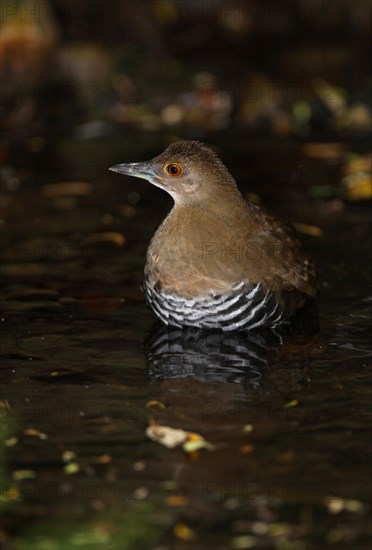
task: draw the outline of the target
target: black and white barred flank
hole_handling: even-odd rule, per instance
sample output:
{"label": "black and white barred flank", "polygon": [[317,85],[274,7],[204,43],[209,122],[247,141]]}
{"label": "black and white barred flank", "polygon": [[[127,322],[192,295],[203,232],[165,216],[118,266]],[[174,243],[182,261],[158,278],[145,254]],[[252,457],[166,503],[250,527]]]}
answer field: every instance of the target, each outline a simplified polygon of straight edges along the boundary
{"label": "black and white barred flank", "polygon": [[187,299],[174,294],[166,293],[149,286],[145,279],[144,288],[147,303],[163,323],[176,327],[189,326],[212,329],[220,329],[224,331],[249,330],[264,326],[274,327],[281,322],[285,316],[282,306],[275,300],[273,292],[269,290],[265,292],[259,282],[247,289],[245,283],[241,283],[231,288],[231,292],[224,294],[211,294],[204,297],[198,297]]}

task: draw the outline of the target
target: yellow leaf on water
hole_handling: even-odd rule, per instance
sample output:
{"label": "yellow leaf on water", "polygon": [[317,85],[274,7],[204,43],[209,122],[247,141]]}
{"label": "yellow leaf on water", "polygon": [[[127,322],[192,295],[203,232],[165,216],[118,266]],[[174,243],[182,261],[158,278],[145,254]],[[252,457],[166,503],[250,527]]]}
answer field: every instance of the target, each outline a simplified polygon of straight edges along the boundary
{"label": "yellow leaf on water", "polygon": [[62,453],[62,460],[65,462],[72,462],[76,457],[76,453],[73,451],[71,451],[67,450]]}
{"label": "yellow leaf on water", "polygon": [[189,528],[186,524],[182,523],[177,523],[174,527],[174,533],[176,537],[182,540],[189,541],[193,540],[195,536],[195,534],[193,530]]}
{"label": "yellow leaf on water", "polygon": [[83,244],[86,245],[95,245],[101,243],[111,242],[117,246],[123,246],[125,242],[125,237],[121,233],[115,232],[103,232],[101,233],[95,233],[90,235],[84,239]]}
{"label": "yellow leaf on water", "polygon": [[173,495],[166,497],[165,501],[169,506],[173,506],[175,507],[180,506],[184,506],[188,505],[188,498],[184,496],[180,495]]}
{"label": "yellow leaf on water", "polygon": [[[17,486],[15,485],[10,485],[12,486],[8,487],[5,493],[5,501],[16,501],[20,500],[21,496],[21,494]],[[0,502],[1,500],[1,495],[0,497]]]}
{"label": "yellow leaf on water", "polygon": [[345,508],[347,511],[354,512],[359,512],[364,509],[364,506],[362,502],[355,499],[349,499],[345,500]]}
{"label": "yellow leaf on water", "polygon": [[254,427],[250,424],[246,424],[245,426],[244,424],[243,431],[244,433],[248,433],[252,432],[253,428]]}
{"label": "yellow leaf on water", "polygon": [[49,437],[44,433],[43,433],[38,430],[34,428],[27,428],[29,429],[25,429],[23,433],[28,436],[35,437],[36,437],[43,440],[47,439]]}
{"label": "yellow leaf on water", "polygon": [[12,478],[16,481],[20,481],[26,479],[32,479],[36,478],[36,472],[32,470],[28,470],[24,469],[26,470],[17,470],[12,473]]}
{"label": "yellow leaf on water", "polygon": [[295,223],[293,224],[297,231],[303,234],[319,237],[323,236],[324,232],[322,229],[316,226],[311,225],[302,223]]}
{"label": "yellow leaf on water", "polygon": [[349,154],[346,159],[344,168],[343,170],[345,175],[342,181],[342,183],[345,189],[345,198],[352,200],[368,200],[372,198],[372,176],[371,172],[372,158],[371,154],[363,155]]}
{"label": "yellow leaf on water", "polygon": [[333,514],[337,514],[345,510],[352,512],[359,512],[363,510],[364,506],[362,502],[354,499],[344,499],[340,497],[327,497],[326,501],[326,505],[329,513]]}
{"label": "yellow leaf on water", "polygon": [[12,447],[18,443],[18,438],[16,437],[12,437],[4,441],[4,445],[8,447]]}
{"label": "yellow leaf on water", "polygon": [[187,453],[193,453],[201,449],[207,449],[211,450],[212,449],[212,445],[203,439],[199,439],[197,440],[190,440],[186,441],[183,445],[183,450]]}
{"label": "yellow leaf on water", "polygon": [[155,400],[151,400],[146,403],[146,408],[157,408],[162,410],[166,408],[166,405],[163,403],[159,401]]}
{"label": "yellow leaf on water", "polygon": [[71,463],[66,464],[63,469],[64,471],[67,475],[71,475],[79,472],[80,471],[80,467],[78,463],[74,462],[69,462]]}
{"label": "yellow leaf on water", "polygon": [[256,537],[254,537],[250,535],[244,535],[236,537],[232,538],[231,544],[232,548],[236,549],[237,550],[243,550],[252,548],[257,545],[256,544],[257,540]]}
{"label": "yellow leaf on water", "polygon": [[213,447],[199,434],[191,432],[188,432],[184,430],[167,426],[160,425],[151,419],[150,424],[146,430],[146,435],[152,440],[169,448],[173,448],[182,444],[183,444],[183,449],[188,453],[192,453],[202,448],[209,448]]}
{"label": "yellow leaf on water", "polygon": [[360,178],[354,177],[353,180],[348,182],[346,193],[346,197],[352,200],[368,200],[372,198],[372,180],[366,176],[361,176]]}
{"label": "yellow leaf on water", "polygon": [[345,145],[338,143],[319,143],[309,142],[304,144],[303,149],[304,154],[308,157],[313,158],[328,160],[338,159],[342,157],[344,153],[345,149]]}
{"label": "yellow leaf on water", "polygon": [[295,407],[299,404],[299,401],[296,399],[290,401],[284,405],[284,409],[287,409]]}

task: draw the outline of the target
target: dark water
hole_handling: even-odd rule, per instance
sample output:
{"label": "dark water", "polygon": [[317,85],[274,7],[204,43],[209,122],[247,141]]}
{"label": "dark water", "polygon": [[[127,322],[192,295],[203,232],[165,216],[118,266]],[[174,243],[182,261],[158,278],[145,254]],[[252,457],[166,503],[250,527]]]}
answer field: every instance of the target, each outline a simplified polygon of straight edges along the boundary
{"label": "dark water", "polygon": [[[63,182],[64,173],[33,171],[19,188],[4,193],[2,212],[2,275],[4,283],[1,301],[1,518],[0,543],[11,549],[180,549],[275,548],[281,549],[370,548],[370,467],[369,444],[371,412],[370,280],[369,209],[362,203],[344,203],[337,199],[311,200],[300,180],[307,170],[285,187],[282,182],[302,160],[298,151],[288,150],[284,162],[272,149],[272,158],[258,156],[246,175],[246,156],[237,149],[226,154],[245,190],[259,194],[266,205],[291,220],[322,228],[320,236],[301,236],[319,264],[322,284],[318,301],[320,330],[295,330],[283,335],[260,333],[248,337],[169,330],[154,325],[153,315],[145,308],[139,286],[147,242],[171,203],[159,190],[147,189],[145,183],[106,174],[105,168],[116,162],[146,158],[143,152],[118,156],[118,143],[97,157],[94,147],[78,154],[92,159],[96,183],[78,187],[40,185],[49,181]],[[149,440],[144,433],[151,418],[161,424],[201,434],[216,448],[188,456],[181,448],[169,449]],[[148,406],[149,401],[159,401],[166,407]]]}

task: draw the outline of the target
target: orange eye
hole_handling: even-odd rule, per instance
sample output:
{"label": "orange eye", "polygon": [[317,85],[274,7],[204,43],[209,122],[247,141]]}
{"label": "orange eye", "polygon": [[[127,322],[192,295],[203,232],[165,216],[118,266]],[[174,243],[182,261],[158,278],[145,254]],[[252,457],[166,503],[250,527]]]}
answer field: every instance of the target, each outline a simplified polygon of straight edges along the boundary
{"label": "orange eye", "polygon": [[164,168],[165,172],[174,177],[181,175],[182,171],[182,167],[177,163],[168,163],[170,164],[166,164]]}

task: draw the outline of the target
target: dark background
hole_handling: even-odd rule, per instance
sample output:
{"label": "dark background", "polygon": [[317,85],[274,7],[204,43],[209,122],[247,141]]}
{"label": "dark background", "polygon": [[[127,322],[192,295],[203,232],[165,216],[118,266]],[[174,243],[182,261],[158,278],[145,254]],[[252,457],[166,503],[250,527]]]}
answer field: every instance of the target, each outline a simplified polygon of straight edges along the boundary
{"label": "dark background", "polygon": [[[344,171],[349,169],[350,153],[364,154],[369,151],[371,132],[371,83],[370,68],[371,4],[366,0],[239,1],[229,0],[86,1],[72,0],[48,2],[15,0],[4,4],[1,15],[2,137],[3,185],[27,184],[56,181],[63,177],[102,180],[105,167],[96,156],[108,156],[123,161],[160,150],[171,141],[180,138],[200,139],[219,146],[226,159],[231,155],[248,159],[242,175],[238,169],[235,174],[244,178],[251,168],[247,162],[271,153],[273,144],[282,157],[283,146],[291,154],[290,144],[323,143],[321,147],[299,149],[304,153],[309,170],[289,165],[283,179],[285,184],[335,185],[339,190],[323,189],[318,193],[348,193],[351,181],[341,182],[344,172],[339,172],[337,178],[329,178],[316,163],[320,158],[328,166],[337,163]],[[325,145],[335,142],[341,145],[332,147]]]}

